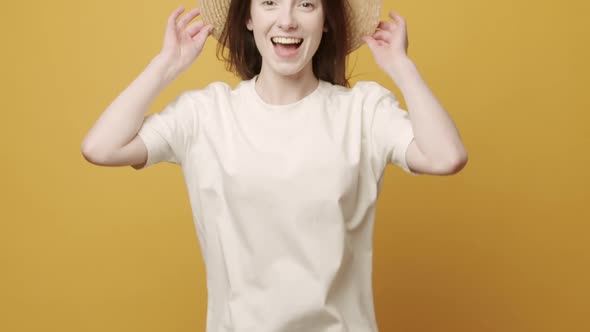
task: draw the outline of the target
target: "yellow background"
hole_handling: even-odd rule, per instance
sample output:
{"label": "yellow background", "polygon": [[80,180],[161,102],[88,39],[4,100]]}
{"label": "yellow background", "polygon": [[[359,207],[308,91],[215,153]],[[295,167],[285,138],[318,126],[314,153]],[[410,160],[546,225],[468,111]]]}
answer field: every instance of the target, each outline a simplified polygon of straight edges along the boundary
{"label": "yellow background", "polygon": [[[470,157],[467,167],[458,175],[413,177],[396,167],[388,167],[378,207],[374,251],[374,296],[380,331],[421,332],[501,332],[590,331],[589,150],[589,46],[588,1],[384,1],[383,19],[392,8],[408,20],[409,53],[426,81],[457,124]],[[180,168],[164,163],[138,172],[129,167],[99,167],[86,162],[79,150],[82,140],[96,119],[160,50],[166,19],[177,5],[193,8],[196,2],[138,1],[55,1],[4,2],[1,16],[1,132],[0,331],[34,331],[204,331],[206,312],[205,274]],[[197,62],[159,96],[148,112],[158,112],[183,90],[201,88],[215,79],[238,83],[215,57],[215,41],[210,38]],[[390,88],[403,100],[396,86],[376,65],[366,45],[352,55],[354,80],[374,80]]]}

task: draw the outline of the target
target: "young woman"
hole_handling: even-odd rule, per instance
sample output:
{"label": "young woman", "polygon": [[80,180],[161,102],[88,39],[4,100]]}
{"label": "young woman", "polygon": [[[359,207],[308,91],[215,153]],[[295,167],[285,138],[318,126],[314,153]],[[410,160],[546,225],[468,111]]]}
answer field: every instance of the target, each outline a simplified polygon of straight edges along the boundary
{"label": "young woman", "polygon": [[[182,6],[169,16],[162,50],[139,77],[104,111],[83,142],[83,154],[91,163],[110,166],[131,165],[138,170],[163,161],[180,164],[187,186],[197,233],[207,272],[208,302],[207,331],[307,332],[346,331],[362,332],[377,331],[372,294],[372,235],[376,203],[387,164],[396,164],[410,174],[448,175],[458,172],[467,162],[466,152],[452,120],[422,80],[414,64],[407,56],[407,27],[403,18],[392,12],[393,21],[377,22],[366,36],[356,14],[379,14],[380,0],[354,0],[345,8],[346,0],[291,0],[253,1],[202,0],[213,25],[200,21],[188,23],[202,12],[196,8],[181,18]],[[161,112],[144,118],[145,112],[159,92],[195,61],[213,28],[221,50],[228,49],[227,65],[243,79],[234,89],[224,82],[214,82],[202,89],[183,92]],[[378,65],[400,86],[410,112],[403,111],[393,93],[373,81],[358,82],[351,89],[345,76],[345,58],[361,39],[368,44]]]}

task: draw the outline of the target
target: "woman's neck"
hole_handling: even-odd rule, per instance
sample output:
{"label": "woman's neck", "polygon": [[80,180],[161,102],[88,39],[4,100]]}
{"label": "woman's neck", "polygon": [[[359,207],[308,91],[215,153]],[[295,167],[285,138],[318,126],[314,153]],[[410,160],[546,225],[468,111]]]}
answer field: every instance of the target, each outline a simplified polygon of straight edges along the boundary
{"label": "woman's neck", "polygon": [[255,87],[256,91],[262,100],[268,104],[279,105],[291,104],[300,100],[310,94],[318,87],[319,81],[315,76],[311,70],[307,71],[303,70],[295,75],[288,76],[280,75],[270,71],[265,71],[263,67],[255,82]]}

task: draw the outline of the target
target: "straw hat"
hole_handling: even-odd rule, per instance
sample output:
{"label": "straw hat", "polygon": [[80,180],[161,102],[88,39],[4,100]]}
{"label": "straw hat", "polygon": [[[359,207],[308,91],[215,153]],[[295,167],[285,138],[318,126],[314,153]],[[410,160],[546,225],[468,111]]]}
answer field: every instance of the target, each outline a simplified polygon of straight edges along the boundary
{"label": "straw hat", "polygon": [[[347,0],[351,7],[345,6],[349,24],[349,49],[347,54],[357,49],[365,42],[361,38],[366,35],[371,35],[375,32],[380,20],[380,16],[382,0]],[[200,0],[201,14],[203,21],[207,24],[213,25],[214,29],[211,34],[215,39],[219,41],[225,24],[231,0]]]}

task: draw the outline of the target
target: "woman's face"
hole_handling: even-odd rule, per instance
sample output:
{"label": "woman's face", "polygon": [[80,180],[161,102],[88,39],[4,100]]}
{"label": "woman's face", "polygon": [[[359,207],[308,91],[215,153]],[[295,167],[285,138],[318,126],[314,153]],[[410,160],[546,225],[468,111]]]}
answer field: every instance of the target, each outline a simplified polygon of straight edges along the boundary
{"label": "woman's face", "polygon": [[[249,30],[253,31],[256,45],[263,59],[263,65],[276,72],[283,75],[292,75],[300,72],[310,62],[318,48],[322,37],[324,25],[324,14],[321,0],[252,0],[250,11],[251,16],[246,25]],[[285,39],[275,37],[290,37]]]}

